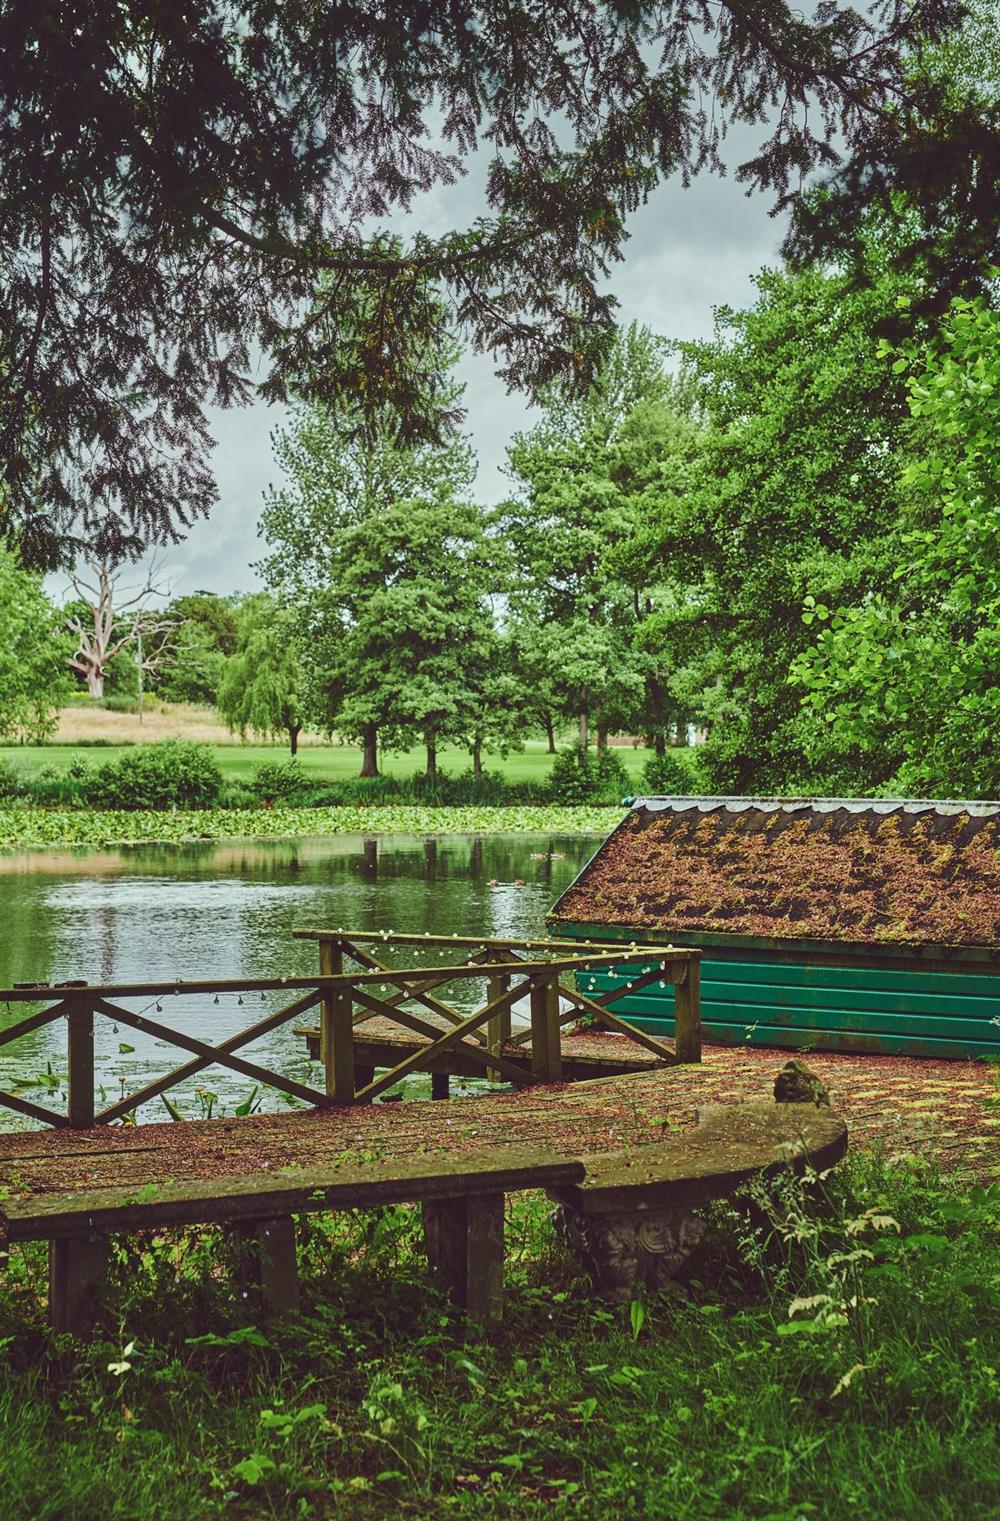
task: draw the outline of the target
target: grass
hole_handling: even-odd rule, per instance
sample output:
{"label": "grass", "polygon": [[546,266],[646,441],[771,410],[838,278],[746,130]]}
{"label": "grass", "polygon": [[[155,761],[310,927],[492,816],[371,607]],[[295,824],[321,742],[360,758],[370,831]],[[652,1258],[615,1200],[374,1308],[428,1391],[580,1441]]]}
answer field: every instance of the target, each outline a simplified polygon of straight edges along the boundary
{"label": "grass", "polygon": [[618,1308],[600,1303],[554,1239],[544,1198],[521,1196],[508,1218],[510,1289],[505,1327],[489,1342],[470,1337],[428,1280],[420,1257],[417,1213],[405,1207],[305,1221],[300,1246],[306,1306],[300,1320],[280,1332],[253,1325],[229,1283],[225,1238],[211,1231],[135,1242],[122,1248],[118,1332],[109,1343],[81,1348],[43,1329],[44,1259],[34,1247],[12,1259],[0,1295],[0,1408],[6,1521],[173,1521],[177,1518],[439,1517],[658,1518],[666,1521],[984,1521],[1000,1512],[1000,1243],[997,1193],[962,1189],[917,1162],[857,1157],[815,1191],[786,1181],[756,1200],[756,1229],[744,1208],[720,1207],[674,1294]]}
{"label": "grass", "polygon": [[[28,777],[49,766],[64,770],[76,759],[97,766],[126,752],[132,745],[105,743],[65,743],[34,746],[0,746],[0,758]],[[300,746],[297,758],[303,773],[316,780],[343,780],[358,777],[361,765],[361,750],[355,746],[330,743]],[[288,746],[241,744],[238,739],[210,745],[227,780],[249,781],[259,766],[289,759]],[[511,753],[506,759],[485,754],[484,767],[502,774],[509,781],[545,781],[554,761],[543,741],[527,741],[524,751]],[[385,775],[405,777],[424,769],[426,759],[424,750],[418,748],[405,752],[382,752],[380,766]],[[470,771],[471,764],[468,752],[451,745],[439,748],[438,761],[440,771],[456,775]],[[637,783],[643,765],[652,753],[649,749],[615,745],[613,749]],[[165,737],[165,732],[143,732],[129,715],[107,714],[112,718],[127,717],[136,743]],[[200,738],[199,733],[184,731],[184,738]]]}
{"label": "grass", "polygon": [[0,849],[74,845],[97,846],[153,842],[171,843],[228,838],[277,838],[359,833],[368,835],[401,833],[425,835],[463,833],[490,834],[606,834],[622,816],[621,808],[583,806],[497,807],[437,807],[401,805],[393,806],[177,810],[171,811],[101,811],[85,809],[0,808]]}

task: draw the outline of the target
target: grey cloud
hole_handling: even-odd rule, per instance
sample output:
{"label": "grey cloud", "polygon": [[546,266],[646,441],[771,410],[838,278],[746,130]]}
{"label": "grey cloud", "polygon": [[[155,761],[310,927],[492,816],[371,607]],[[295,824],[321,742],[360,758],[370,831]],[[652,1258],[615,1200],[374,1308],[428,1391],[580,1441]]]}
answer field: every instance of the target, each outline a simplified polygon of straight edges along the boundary
{"label": "grey cloud", "polygon": [[[770,217],[767,197],[748,197],[734,178],[704,175],[685,190],[678,180],[666,184],[633,219],[625,260],[613,270],[611,282],[624,321],[637,320],[665,336],[686,339],[711,336],[714,307],[724,304],[743,306],[753,301],[751,278],[762,265],[776,263],[784,222]],[[256,527],[265,488],[277,478],[268,436],[283,416],[279,409],[256,406],[241,411],[212,414],[211,425],[217,443],[213,458],[220,499],[209,521],[196,524],[187,539],[164,554],[175,594],[202,588],[220,593],[251,589],[257,583],[249,564],[261,553]],[[508,488],[502,473],[506,446],[513,432],[531,424],[533,414],[522,396],[508,394],[485,357],[468,353],[460,369],[467,388],[468,426],[480,460],[478,490],[483,501],[499,500]],[[450,219],[454,209],[454,190],[425,207],[426,225]],[[730,141],[726,157],[733,164],[753,149],[753,140],[745,131]],[[477,199],[473,184],[466,182],[470,203]]]}

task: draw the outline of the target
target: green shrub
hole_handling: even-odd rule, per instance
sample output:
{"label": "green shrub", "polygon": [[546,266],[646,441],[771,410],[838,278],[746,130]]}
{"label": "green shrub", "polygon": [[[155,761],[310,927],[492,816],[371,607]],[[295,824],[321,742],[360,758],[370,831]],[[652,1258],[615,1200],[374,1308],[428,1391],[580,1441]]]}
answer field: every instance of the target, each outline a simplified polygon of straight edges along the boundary
{"label": "green shrub", "polygon": [[96,808],[117,809],[160,809],[173,807],[208,808],[218,804],[223,791],[223,778],[211,747],[197,742],[173,739],[135,747],[131,752],[101,766],[89,781],[85,799]]}
{"label": "green shrub", "polygon": [[111,693],[105,695],[100,704],[102,708],[108,711],[127,714],[136,714],[138,710],[137,698],[133,695],[120,693]]}
{"label": "green shrub", "polygon": [[669,749],[663,756],[652,756],[643,766],[641,777],[642,788],[646,793],[664,795],[694,795],[706,789],[698,754],[690,748]]}
{"label": "green shrub", "polygon": [[225,809],[252,809],[260,805],[251,783],[237,779],[225,779],[218,806]]}
{"label": "green shrub", "polygon": [[42,766],[27,783],[27,794],[35,805],[45,807],[79,806],[87,794],[92,777],[91,769],[86,762],[75,760],[64,771],[50,765]]}
{"label": "green shrub", "polygon": [[422,772],[406,777],[351,778],[329,783],[313,782],[303,801],[305,805],[318,807],[393,804],[412,804],[422,806],[539,806],[549,802],[550,789],[547,783],[531,781],[510,782],[498,773],[486,773],[477,779],[470,771],[458,776],[440,773],[432,782]]}
{"label": "green shrub", "polygon": [[307,801],[316,784],[306,777],[297,761],[291,759],[281,762],[271,762],[261,765],[254,774],[250,785],[256,803],[298,805]]}
{"label": "green shrub", "polygon": [[0,759],[0,802],[5,802],[24,797],[28,794],[28,787],[21,773],[4,759]]}
{"label": "green shrub", "polygon": [[620,758],[611,750],[591,752],[575,746],[557,753],[549,779],[549,801],[559,804],[596,803],[617,803],[631,789],[629,776]]}

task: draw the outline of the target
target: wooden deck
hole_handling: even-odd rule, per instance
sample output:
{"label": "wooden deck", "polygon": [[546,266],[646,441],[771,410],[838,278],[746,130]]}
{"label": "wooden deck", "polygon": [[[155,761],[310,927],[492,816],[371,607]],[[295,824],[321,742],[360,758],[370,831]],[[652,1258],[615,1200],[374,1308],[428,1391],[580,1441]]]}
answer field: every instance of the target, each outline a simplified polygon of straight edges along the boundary
{"label": "wooden deck", "polygon": [[[564,1032],[562,1043],[562,1079],[568,1083],[650,1071],[665,1065],[656,1055],[617,1035],[599,1031]],[[393,1069],[402,1061],[418,1055],[429,1047],[431,1038],[400,1030],[391,1020],[374,1017],[354,1025],[353,1046],[356,1066],[362,1071],[357,1087],[371,1080],[369,1074],[378,1069]],[[414,1070],[445,1079],[450,1077],[483,1078],[483,1065],[454,1047],[419,1061]],[[527,1075],[531,1074],[533,1059],[530,1039],[522,1044],[504,1043],[499,1046],[500,1054]],[[294,1033],[304,1039],[311,1058],[319,1060],[321,1040],[319,1026],[299,1027]],[[448,1025],[432,1014],[423,1014],[427,1023],[444,1033]],[[436,1096],[447,1096],[446,1084],[436,1090]]]}
{"label": "wooden deck", "polygon": [[[18,1194],[156,1183],[171,1179],[241,1176],[341,1162],[476,1152],[495,1146],[524,1146],[582,1155],[651,1143],[670,1131],[694,1126],[697,1109],[703,1105],[769,1099],[782,1054],[758,1049],[707,1048],[702,1064],[623,1074],[610,1078],[430,1103],[379,1104],[193,1122],[0,1133],[0,1184]],[[835,1109],[847,1120],[853,1149],[878,1146],[890,1154],[935,1155],[944,1167],[983,1179],[1000,1176],[1000,1138],[994,1073],[981,1063],[825,1054],[810,1055],[809,1062],[830,1088]],[[593,1036],[569,1036],[566,1042],[594,1040]]]}

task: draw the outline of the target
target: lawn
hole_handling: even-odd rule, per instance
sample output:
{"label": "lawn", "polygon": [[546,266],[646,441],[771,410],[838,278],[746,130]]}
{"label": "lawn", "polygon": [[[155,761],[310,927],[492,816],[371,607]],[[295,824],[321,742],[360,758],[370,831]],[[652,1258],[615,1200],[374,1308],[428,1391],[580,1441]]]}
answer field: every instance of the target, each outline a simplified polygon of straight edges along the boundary
{"label": "lawn", "polygon": [[[126,752],[126,745],[57,743],[38,746],[0,746],[0,759],[26,775],[32,775],[46,765],[63,771],[76,759],[95,767]],[[336,744],[315,744],[301,747],[297,759],[303,771],[318,780],[341,780],[359,776],[362,755],[359,747]],[[211,745],[226,779],[248,781],[259,766],[289,758],[287,746],[242,744],[238,742]],[[484,766],[512,781],[543,781],[550,771],[553,757],[548,753],[544,741],[529,741],[523,751],[510,754],[506,759],[488,755],[484,759]],[[425,753],[421,747],[402,753],[383,752],[379,762],[385,775],[408,776],[425,768]],[[442,746],[438,753],[439,770],[456,775],[470,770],[469,753],[452,746]],[[638,786],[640,771],[652,751],[627,745],[613,748]]]}

